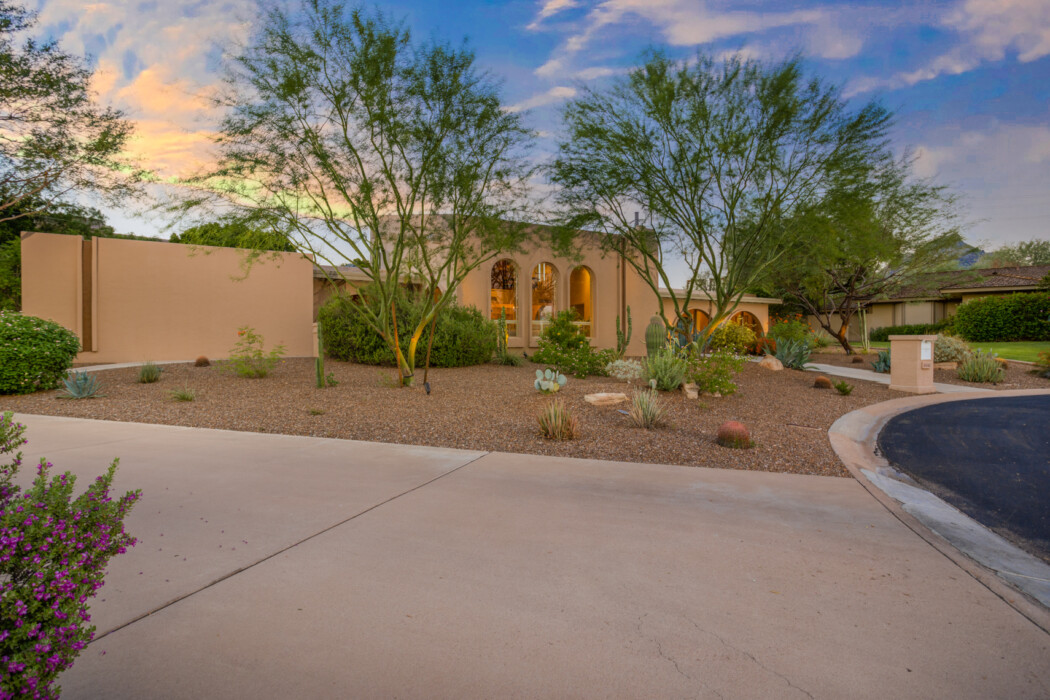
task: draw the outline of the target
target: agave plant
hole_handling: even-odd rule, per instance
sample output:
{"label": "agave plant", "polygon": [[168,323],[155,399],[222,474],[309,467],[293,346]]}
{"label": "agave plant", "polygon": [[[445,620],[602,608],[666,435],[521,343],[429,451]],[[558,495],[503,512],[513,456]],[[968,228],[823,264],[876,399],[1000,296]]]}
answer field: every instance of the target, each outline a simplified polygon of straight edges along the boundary
{"label": "agave plant", "polygon": [[97,393],[102,386],[95,375],[90,375],[85,372],[76,371],[64,379],[64,386],[62,398],[78,399],[91,398],[102,395]]}
{"label": "agave plant", "polygon": [[891,356],[889,351],[885,350],[879,351],[877,359],[871,363],[873,368],[876,373],[889,373],[891,369]]}
{"label": "agave plant", "polygon": [[567,378],[558,371],[550,369],[544,370],[536,370],[536,379],[534,383],[534,388],[545,394],[550,394],[559,391],[567,382]]}
{"label": "agave plant", "polygon": [[774,353],[766,352],[773,356],[782,363],[784,367],[797,370],[804,370],[808,368],[807,363],[810,357],[812,349],[810,343],[805,339],[786,339],[776,343],[776,349]]}

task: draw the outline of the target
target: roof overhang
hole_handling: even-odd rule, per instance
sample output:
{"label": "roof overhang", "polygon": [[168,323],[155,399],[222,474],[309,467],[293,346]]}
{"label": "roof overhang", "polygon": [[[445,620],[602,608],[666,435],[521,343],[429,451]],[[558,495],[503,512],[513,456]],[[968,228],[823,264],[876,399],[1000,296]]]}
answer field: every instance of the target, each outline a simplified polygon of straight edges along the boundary
{"label": "roof overhang", "polygon": [[[746,294],[741,297],[740,302],[749,303],[765,304],[769,305],[782,303],[782,299],[761,297]],[[714,301],[713,297],[708,292],[702,291],[694,291],[690,301]],[[664,288],[660,288],[660,294],[661,298],[671,298],[671,290]],[[686,291],[679,289],[672,290],[675,295],[680,297],[684,295]]]}

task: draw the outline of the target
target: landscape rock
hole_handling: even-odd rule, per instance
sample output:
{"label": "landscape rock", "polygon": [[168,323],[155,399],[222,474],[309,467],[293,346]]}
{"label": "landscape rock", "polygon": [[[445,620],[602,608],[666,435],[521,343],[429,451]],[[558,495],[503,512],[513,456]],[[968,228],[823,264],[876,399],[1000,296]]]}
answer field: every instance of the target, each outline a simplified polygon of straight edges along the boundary
{"label": "landscape rock", "polygon": [[774,371],[779,371],[784,369],[782,362],[773,356],[767,355],[759,361],[758,365],[766,369]]}
{"label": "landscape rock", "polygon": [[682,392],[685,393],[687,399],[699,399],[699,391],[698,386],[694,383],[690,382],[688,383],[684,383],[681,387]]}
{"label": "landscape rock", "polygon": [[590,404],[598,406],[614,405],[625,402],[629,399],[625,394],[621,393],[604,392],[600,393],[588,394],[584,396],[584,400]]}

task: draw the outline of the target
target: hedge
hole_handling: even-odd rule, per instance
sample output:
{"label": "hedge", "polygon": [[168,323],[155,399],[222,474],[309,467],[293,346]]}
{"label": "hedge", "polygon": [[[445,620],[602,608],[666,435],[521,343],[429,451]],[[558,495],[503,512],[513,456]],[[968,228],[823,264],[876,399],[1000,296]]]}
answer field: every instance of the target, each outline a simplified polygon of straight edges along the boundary
{"label": "hedge", "polygon": [[73,332],[51,321],[8,311],[0,311],[0,394],[21,394],[55,388],[63,378],[80,350],[79,340]]}
{"label": "hedge", "polygon": [[934,335],[945,332],[952,333],[954,317],[950,317],[941,321],[930,324],[912,324],[877,328],[869,331],[869,340],[875,342],[887,342],[890,335]]}
{"label": "hedge", "polygon": [[[341,294],[332,297],[319,309],[318,322],[323,336],[326,354],[334,359],[364,364],[393,366],[395,362],[394,354],[375,330],[365,321],[355,302]],[[432,367],[455,367],[481,364],[490,361],[496,349],[496,323],[485,318],[476,308],[460,306],[453,303],[439,313],[435,330],[430,362]],[[397,300],[397,319],[402,351],[407,352],[411,332],[422,316],[422,305],[414,298],[407,294]],[[417,346],[416,365],[423,366],[429,335],[429,326],[423,333]]]}
{"label": "hedge", "polygon": [[985,297],[966,302],[958,308],[955,318],[955,331],[969,342],[1050,341],[1050,292],[1035,292]]}

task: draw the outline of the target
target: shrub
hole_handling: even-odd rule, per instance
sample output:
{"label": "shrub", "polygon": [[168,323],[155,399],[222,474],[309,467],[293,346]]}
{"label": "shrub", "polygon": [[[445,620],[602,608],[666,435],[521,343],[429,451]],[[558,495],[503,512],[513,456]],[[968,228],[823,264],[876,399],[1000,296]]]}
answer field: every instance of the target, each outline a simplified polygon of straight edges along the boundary
{"label": "shrub", "polygon": [[186,388],[178,388],[170,390],[169,394],[171,395],[172,399],[178,402],[191,402],[196,400],[196,393],[194,389],[188,387]]}
{"label": "shrub", "polygon": [[1004,376],[1004,371],[995,353],[984,353],[979,350],[973,353],[961,362],[957,370],[957,376],[964,381],[979,383],[998,383],[1002,381]]}
{"label": "shrub", "polygon": [[524,358],[520,355],[507,351],[497,353],[493,361],[498,365],[519,367],[524,364]]}
{"label": "shrub", "polygon": [[549,365],[562,372],[581,378],[588,376],[606,376],[608,364],[617,358],[614,350],[596,350],[591,347],[589,341],[574,324],[576,313],[572,309],[556,313],[545,327],[538,343],[538,350],[530,359],[536,363]]}
{"label": "shrub", "polygon": [[810,343],[814,334],[808,323],[804,320],[800,313],[794,316],[786,317],[773,317],[770,322],[770,326],[766,336],[776,342],[778,346],[784,341],[792,341]]}
{"label": "shrub", "polygon": [[138,383],[154,383],[159,380],[162,372],[162,368],[151,361],[148,361],[139,368]]}
{"label": "shrub", "polygon": [[832,344],[832,338],[822,330],[820,330],[813,335],[811,342],[814,349],[822,349],[826,348]]}
{"label": "shrub", "polygon": [[643,375],[643,368],[640,362],[636,360],[626,360],[620,359],[609,363],[606,367],[606,374],[627,383],[640,379]]}
{"label": "shrub", "polygon": [[97,393],[101,388],[101,384],[96,375],[90,375],[85,372],[74,372],[64,380],[64,385],[59,398],[77,399],[94,398],[101,395]]}
{"label": "shrub", "polygon": [[934,361],[939,363],[944,362],[961,362],[972,353],[972,350],[966,342],[959,338],[952,336],[939,334],[936,339],[934,347]]}
{"label": "shrub", "polygon": [[1040,377],[1050,379],[1050,351],[1043,351],[1038,354],[1038,358],[1036,362],[1036,370],[1033,371]]}
{"label": "shrub", "polygon": [[797,370],[805,370],[812,351],[811,345],[807,339],[788,339],[777,343],[776,350],[772,355],[782,362],[784,367]]}
{"label": "shrub", "polygon": [[754,332],[745,326],[734,323],[721,323],[712,333],[709,340],[709,349],[716,350],[725,348],[737,354],[743,354],[756,344],[757,339]]}
{"label": "shrub", "polygon": [[723,348],[707,355],[698,354],[691,359],[688,375],[690,380],[697,385],[698,389],[701,393],[716,394],[728,396],[736,392],[737,387],[733,379],[747,361],[744,357],[735,354],[727,349]]}
{"label": "shrub", "polygon": [[967,341],[974,342],[1050,341],[1050,292],[1034,292],[979,298],[966,302],[958,308],[955,318],[955,331]]}
{"label": "shrub", "polygon": [[197,358],[194,364],[195,367],[208,367],[211,363],[207,357],[202,355]]}
{"label": "shrub", "polygon": [[[367,287],[361,291],[364,302],[353,301],[345,293],[334,296],[319,309],[318,316],[319,329],[323,334],[327,356],[339,360],[371,365],[392,366],[396,364],[394,355],[385,342],[367,322],[360,307],[361,302],[378,314],[378,301],[369,297]],[[453,303],[438,312],[429,365],[436,367],[456,367],[482,364],[492,359],[497,347],[496,323],[485,318],[476,308],[460,306]],[[397,318],[402,352],[407,353],[410,341],[408,329],[414,328],[422,316],[423,306],[415,295],[405,292],[396,299]],[[430,325],[422,333],[417,348],[417,363],[422,367],[430,337]]]}
{"label": "shrub", "polygon": [[[135,544],[135,539],[126,533],[123,521],[141,494],[135,490],[113,500],[110,491],[118,461],[114,461],[105,474],[98,476],[83,494],[72,499],[76,478],[68,472],[59,476],[49,476],[51,464],[41,459],[33,484],[24,491],[13,482],[21,465],[21,453],[15,453],[12,462],[0,467],[0,656],[4,669],[0,676],[0,697],[23,696],[57,698],[61,689],[54,685],[59,674],[66,670],[94,636],[94,626],[89,626],[88,601],[103,584],[104,571],[110,559]],[[10,412],[0,417],[0,455],[10,454],[24,444],[24,426],[14,423]]]}
{"label": "shrub", "polygon": [[752,447],[754,444],[750,438],[749,431],[742,423],[735,421],[727,421],[720,426],[717,432],[716,442],[721,445],[727,447],[744,449]]}
{"label": "shrub", "polygon": [[569,408],[559,399],[555,399],[548,402],[544,407],[538,417],[540,432],[543,437],[556,440],[570,440],[577,437],[579,428],[578,421]]}
{"label": "shrub", "polygon": [[54,322],[14,312],[0,311],[0,394],[21,394],[55,388],[65,376],[80,349],[80,344],[75,334]]}
{"label": "shrub", "polygon": [[661,391],[673,391],[679,388],[685,380],[689,367],[688,361],[677,353],[674,348],[667,346],[645,361],[644,378],[652,386]]}
{"label": "shrub", "polygon": [[239,340],[231,350],[228,362],[224,365],[224,369],[231,371],[241,377],[250,378],[262,378],[267,376],[276,366],[285,352],[284,345],[276,345],[268,352],[264,352],[264,338],[247,325],[238,329]]}
{"label": "shrub", "polygon": [[652,429],[665,424],[666,410],[661,399],[655,390],[650,389],[645,391],[637,391],[633,394],[631,406],[629,412],[629,417],[635,426],[646,429]]}
{"label": "shrub", "polygon": [[912,324],[877,328],[869,331],[869,340],[875,342],[887,342],[890,335],[930,335],[945,332],[952,332],[954,318],[950,317],[941,321],[930,324]]}
{"label": "shrub", "polygon": [[834,383],[834,387],[839,394],[845,396],[849,396],[852,392],[854,387],[843,380]]}

